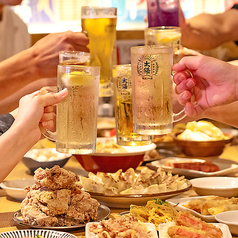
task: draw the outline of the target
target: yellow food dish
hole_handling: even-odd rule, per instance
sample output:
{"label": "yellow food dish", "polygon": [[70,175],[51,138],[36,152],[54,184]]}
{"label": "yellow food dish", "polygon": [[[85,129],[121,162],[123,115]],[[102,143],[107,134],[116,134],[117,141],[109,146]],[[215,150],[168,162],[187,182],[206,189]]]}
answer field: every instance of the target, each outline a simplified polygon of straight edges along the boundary
{"label": "yellow food dish", "polygon": [[209,141],[222,140],[229,139],[221,130],[210,122],[206,121],[201,121],[195,122],[197,121],[187,122],[184,132],[183,132],[177,136],[177,138],[182,140],[201,141]]}

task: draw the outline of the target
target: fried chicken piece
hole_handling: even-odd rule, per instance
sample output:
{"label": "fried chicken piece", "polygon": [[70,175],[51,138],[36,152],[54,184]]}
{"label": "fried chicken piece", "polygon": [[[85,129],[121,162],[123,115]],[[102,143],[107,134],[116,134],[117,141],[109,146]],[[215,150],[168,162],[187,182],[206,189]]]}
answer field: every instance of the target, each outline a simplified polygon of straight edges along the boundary
{"label": "fried chicken piece", "polygon": [[70,189],[74,187],[75,182],[79,181],[79,177],[74,173],[70,171],[64,170],[66,169],[61,168],[57,165],[50,169],[46,168],[44,171],[41,167],[35,171],[34,180],[35,178],[35,183],[41,187],[47,187],[53,190],[62,189]]}
{"label": "fried chicken piece", "polygon": [[[26,187],[27,193],[26,197],[21,204],[21,211],[24,222],[26,222],[32,225],[47,226],[68,226],[80,224],[95,220],[97,216],[97,211],[99,204],[96,199],[91,198],[90,194],[82,190],[82,186],[77,180],[77,175],[73,174],[73,173],[63,169],[58,166],[55,166],[51,169],[45,169],[47,170],[38,169],[35,174],[35,180],[37,183],[31,187]],[[60,178],[58,182],[56,178]]]}

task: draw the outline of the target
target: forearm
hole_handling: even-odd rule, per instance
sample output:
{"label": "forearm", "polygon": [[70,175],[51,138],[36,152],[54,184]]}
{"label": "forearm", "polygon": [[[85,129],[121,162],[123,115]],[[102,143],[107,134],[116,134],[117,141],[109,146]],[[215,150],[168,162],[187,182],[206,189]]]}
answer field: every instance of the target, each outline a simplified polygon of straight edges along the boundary
{"label": "forearm", "polygon": [[221,122],[228,125],[238,128],[238,101],[237,100],[236,102],[229,104],[212,108],[211,108],[207,110],[201,115],[200,114],[200,119],[202,118],[206,118]]}
{"label": "forearm", "polygon": [[14,126],[16,127],[10,129],[0,137],[0,154],[1,152],[0,161],[0,181],[1,181],[6,178],[6,177],[17,164],[28,150],[34,145],[33,141],[29,138],[29,136],[27,132],[24,128],[20,128],[20,126]]}
{"label": "forearm", "polygon": [[205,14],[207,13],[200,14],[190,19],[187,19],[185,24],[181,26],[182,38],[182,43],[185,47],[198,50],[207,50],[212,49],[226,42],[231,41],[237,40],[238,36],[238,32],[235,30],[238,26],[238,21],[236,20],[238,16],[238,10],[232,9],[220,14]]}
{"label": "forearm", "polygon": [[4,99],[5,98],[14,93],[25,86],[31,82],[36,80],[40,78],[40,75],[37,64],[37,60],[33,53],[31,49],[26,49],[28,50],[23,51],[8,59],[1,62],[0,65],[0,100]]}

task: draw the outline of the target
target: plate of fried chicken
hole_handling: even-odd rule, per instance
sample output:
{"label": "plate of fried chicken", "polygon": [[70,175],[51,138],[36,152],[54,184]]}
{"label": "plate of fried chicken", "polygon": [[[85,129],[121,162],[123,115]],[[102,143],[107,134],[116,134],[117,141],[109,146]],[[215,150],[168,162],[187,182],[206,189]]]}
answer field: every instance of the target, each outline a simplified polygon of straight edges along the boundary
{"label": "plate of fried chicken", "polygon": [[34,176],[35,184],[31,186],[26,187],[27,194],[21,205],[21,209],[15,213],[13,219],[17,224],[34,228],[39,228],[60,230],[73,229],[75,228],[84,227],[87,222],[103,220],[110,215],[110,209],[107,207],[99,204],[97,200],[91,197],[91,195],[83,190],[82,186],[79,182],[79,176],[72,172],[56,166],[50,169],[46,168],[45,170],[41,168],[37,169]]}

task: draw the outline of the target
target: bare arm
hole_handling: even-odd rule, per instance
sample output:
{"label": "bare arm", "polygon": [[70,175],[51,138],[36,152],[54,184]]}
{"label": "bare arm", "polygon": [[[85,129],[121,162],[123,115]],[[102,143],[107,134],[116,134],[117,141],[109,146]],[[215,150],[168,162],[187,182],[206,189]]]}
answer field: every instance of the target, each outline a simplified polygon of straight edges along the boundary
{"label": "bare arm", "polygon": [[226,42],[238,40],[238,10],[234,9],[230,9],[223,13],[217,14],[211,14],[203,13],[186,20],[185,19],[182,12],[180,12],[180,24],[182,35],[182,40],[181,38],[182,45],[188,48],[199,50],[207,50],[212,49]]}
{"label": "bare arm", "polygon": [[58,56],[60,50],[71,50],[88,51],[87,45],[89,41],[87,37],[82,33],[67,31],[68,32],[56,33],[50,34],[40,40],[34,45],[30,48],[15,55],[1,62],[0,63],[0,100],[1,100],[16,92],[31,82],[35,81],[39,79],[44,78],[56,77],[57,70],[57,66],[59,61]]}
{"label": "bare arm", "polygon": [[6,177],[29,149],[39,140],[41,136],[41,132],[39,126],[40,122],[48,123],[52,120],[53,116],[53,112],[50,108],[52,109],[51,105],[55,105],[64,99],[67,95],[67,89],[55,94],[40,95],[36,92],[25,96],[20,100],[20,104],[17,116],[15,121],[9,130],[3,134],[0,138],[0,182]]}
{"label": "bare arm", "polygon": [[5,114],[10,112],[19,107],[19,102],[20,98],[27,94],[29,94],[40,89],[41,88],[45,86],[56,86],[57,84],[57,78],[43,78],[32,82],[20,89],[16,92],[10,95],[2,100],[0,100],[0,114]]}

